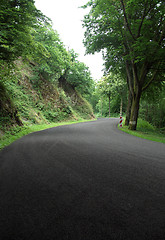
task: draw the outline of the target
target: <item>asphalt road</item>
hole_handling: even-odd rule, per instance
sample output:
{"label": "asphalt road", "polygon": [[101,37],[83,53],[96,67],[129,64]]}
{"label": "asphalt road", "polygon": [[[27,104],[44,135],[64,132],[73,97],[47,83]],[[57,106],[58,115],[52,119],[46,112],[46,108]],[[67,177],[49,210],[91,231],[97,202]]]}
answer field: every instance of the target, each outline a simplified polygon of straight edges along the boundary
{"label": "asphalt road", "polygon": [[31,134],[17,141],[0,152],[0,239],[5,240],[136,240],[165,240],[165,145],[163,144],[149,141],[138,138],[119,131],[116,127],[118,119],[103,119],[93,122],[81,123],[73,125],[63,126]]}

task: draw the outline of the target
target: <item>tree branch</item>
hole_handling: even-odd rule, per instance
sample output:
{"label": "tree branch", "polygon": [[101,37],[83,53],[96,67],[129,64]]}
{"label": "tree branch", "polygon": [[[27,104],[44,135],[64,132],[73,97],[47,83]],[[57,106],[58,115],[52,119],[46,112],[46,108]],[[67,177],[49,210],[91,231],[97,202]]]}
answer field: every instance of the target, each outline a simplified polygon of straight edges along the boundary
{"label": "tree branch", "polygon": [[131,30],[129,25],[127,17],[125,8],[123,0],[121,0],[122,7],[123,9],[124,17],[126,24],[127,27],[129,32],[131,35],[134,41],[136,41],[136,39]]}
{"label": "tree branch", "polygon": [[145,7],[144,10],[141,23],[140,23],[138,31],[137,38],[141,36],[140,35],[141,30],[145,17],[148,13],[150,11],[150,7],[149,9],[146,14],[147,6],[147,1],[144,6]]}
{"label": "tree branch", "polygon": [[157,75],[160,63],[160,61],[157,65],[158,68],[157,68],[153,74],[153,75],[150,80],[151,81],[147,81],[149,82],[142,88],[142,91],[145,91],[149,86],[155,79],[156,75]]}

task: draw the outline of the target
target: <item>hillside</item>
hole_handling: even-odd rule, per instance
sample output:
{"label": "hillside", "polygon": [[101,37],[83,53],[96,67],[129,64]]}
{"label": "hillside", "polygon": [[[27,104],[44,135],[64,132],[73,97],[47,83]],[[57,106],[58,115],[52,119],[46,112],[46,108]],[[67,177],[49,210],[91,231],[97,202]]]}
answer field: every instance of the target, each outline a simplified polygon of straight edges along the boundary
{"label": "hillside", "polygon": [[[8,130],[13,126],[19,125],[20,126],[32,124],[40,124],[49,123],[67,120],[90,119],[94,117],[92,108],[90,104],[85,100],[77,90],[63,79],[63,81],[57,81],[53,83],[48,81],[40,74],[36,72],[34,63],[28,61],[24,62],[21,58],[15,62],[16,70],[8,76],[8,81],[1,83],[0,100],[0,122],[1,136],[6,131],[4,130]],[[36,73],[39,77],[36,79]]]}

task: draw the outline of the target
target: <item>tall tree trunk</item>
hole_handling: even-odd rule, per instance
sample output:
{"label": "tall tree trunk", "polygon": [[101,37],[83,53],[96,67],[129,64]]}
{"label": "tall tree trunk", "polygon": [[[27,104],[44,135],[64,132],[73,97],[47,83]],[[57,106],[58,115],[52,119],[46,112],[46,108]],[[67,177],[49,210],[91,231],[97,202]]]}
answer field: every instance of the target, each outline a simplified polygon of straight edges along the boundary
{"label": "tall tree trunk", "polygon": [[[138,74],[138,69],[136,64],[133,59],[130,63],[131,69],[131,75],[128,67],[127,70],[127,75],[130,74],[128,77],[129,85],[129,91],[132,96],[131,115],[130,113],[129,128],[131,130],[136,130],[138,117],[139,111],[140,102],[140,98],[142,93],[142,86],[140,82],[141,78],[140,80]],[[144,78],[146,76],[143,76],[143,80]]]}
{"label": "tall tree trunk", "polygon": [[132,130],[136,130],[137,125],[137,121],[139,112],[140,101],[141,93],[143,92],[139,91],[138,92],[138,93],[133,96],[131,111],[131,114],[129,124],[129,129]]}
{"label": "tall tree trunk", "polygon": [[134,82],[133,75],[131,67],[131,62],[127,60],[126,63],[127,80],[128,92],[129,92],[128,99],[127,109],[126,116],[125,125],[128,126],[129,126],[129,123],[131,114],[131,110],[133,98],[134,91],[133,88],[134,84],[132,83]]}
{"label": "tall tree trunk", "polygon": [[127,109],[126,116],[125,125],[128,126],[129,126],[129,124],[131,113],[132,102],[133,98],[131,93],[129,90],[128,100]]}

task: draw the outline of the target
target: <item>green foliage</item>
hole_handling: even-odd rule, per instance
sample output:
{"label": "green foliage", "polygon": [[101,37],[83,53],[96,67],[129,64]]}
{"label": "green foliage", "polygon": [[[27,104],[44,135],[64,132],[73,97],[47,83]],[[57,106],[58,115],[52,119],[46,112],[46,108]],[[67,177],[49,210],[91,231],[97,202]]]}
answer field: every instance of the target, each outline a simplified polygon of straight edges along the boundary
{"label": "green foliage", "polygon": [[0,59],[8,61],[14,60],[20,56],[24,55],[24,56],[28,54],[33,45],[33,39],[30,33],[31,32],[31,28],[43,21],[47,20],[40,11],[36,9],[33,0],[24,0],[18,1],[12,0],[8,1],[5,0],[1,0],[0,9],[0,30],[1,28],[0,35]]}
{"label": "green foliage", "polygon": [[[76,59],[77,55],[73,50],[69,51],[66,50],[57,32],[53,29],[49,19],[43,15],[40,11],[36,9],[33,0],[25,0],[17,1],[13,0],[7,1],[2,0],[0,7],[0,92],[0,126],[2,130],[11,125],[14,126],[18,124],[37,124],[54,122],[73,118],[77,119],[83,116],[91,119],[93,112],[90,105],[83,98],[79,96],[76,90],[80,91],[85,96],[91,96],[90,89],[92,89],[93,83],[89,70],[85,64],[80,62]],[[69,95],[65,94],[63,90],[58,87],[59,80],[62,76],[66,77],[77,99],[78,99],[76,107]]]}
{"label": "green foliage", "polygon": [[79,56],[74,52],[73,48],[72,50],[69,51],[70,58],[70,62],[64,74],[64,77],[66,80],[73,88],[78,90],[82,95],[87,97],[88,99],[90,95],[91,97],[94,87],[94,81],[91,76],[91,72],[90,72],[88,67],[82,62],[78,61],[77,57]]}
{"label": "green foliage", "polygon": [[36,29],[33,30],[32,35],[34,36],[35,44],[35,51],[33,54],[33,60],[39,64],[35,64],[35,70],[38,74],[39,75],[41,74],[43,78],[47,80],[47,81],[56,82],[66,69],[69,63],[70,59],[70,57],[59,37],[58,33],[57,32],[53,30],[51,25],[46,24],[40,26]]}
{"label": "green foliage", "polygon": [[59,89],[59,99],[61,103],[59,107],[54,108],[53,105],[53,103],[46,106],[44,106],[44,108],[43,113],[46,118],[49,122],[53,122],[60,121],[64,120],[70,117],[72,117],[73,113],[73,111],[71,105],[69,105],[69,103],[71,104],[71,100],[66,96],[65,92],[61,89]]}
{"label": "green foliage", "polygon": [[141,138],[146,139],[153,141],[164,143],[165,143],[165,133],[162,133],[156,128],[146,121],[143,120],[139,118],[138,121],[137,127],[137,131],[133,131],[128,129],[128,126],[119,127],[117,128],[127,133]]}
{"label": "green foliage", "polygon": [[82,119],[89,119],[94,118],[92,106],[88,103],[84,104],[86,103],[79,105],[77,105],[73,107],[74,111],[78,112],[78,116]]}
{"label": "green foliage", "polygon": [[96,113],[99,115],[97,116],[106,117],[109,115],[109,106],[108,99],[101,98],[96,105]]}
{"label": "green foliage", "polygon": [[98,99],[96,105],[96,112],[99,112],[99,114],[106,117],[109,113],[109,97],[110,99],[110,104],[111,112],[112,114],[116,113],[120,114],[121,98],[123,101],[123,106],[124,106],[123,110],[125,111],[126,106],[126,102],[127,88],[126,84],[122,78],[121,75],[111,73],[101,79],[97,82],[96,87],[95,94],[97,95]]}
{"label": "green foliage", "polygon": [[140,118],[138,119],[137,130],[140,131],[144,131],[142,132],[149,131],[151,132],[156,130],[156,129],[153,125],[146,121]]}
{"label": "green foliage", "polygon": [[144,94],[141,102],[140,117],[144,119],[160,129],[165,130],[165,85],[163,82],[160,86],[160,83],[158,87],[158,85],[153,87],[152,85],[150,86]]}
{"label": "green foliage", "polygon": [[[137,123],[139,104],[142,92],[148,88],[154,81],[160,80],[159,73],[164,73],[164,66],[165,50],[164,52],[165,40],[164,36],[165,30],[164,18],[165,10],[165,6],[163,1],[154,0],[141,1],[143,0],[127,0],[125,1],[121,0],[117,1],[111,0],[92,0],[87,3],[84,8],[90,7],[89,13],[84,18],[84,27],[86,27],[84,44],[86,47],[88,53],[92,53],[103,50],[103,54],[107,71],[115,70],[119,69],[123,75],[124,68],[126,69],[124,75],[127,76],[127,80],[128,88],[132,97],[132,104],[130,122]],[[136,129],[136,124],[133,126],[129,126]]]}
{"label": "green foliage", "polygon": [[93,81],[90,75],[90,73],[88,67],[83,63],[78,61],[74,61],[71,65],[66,77],[68,83],[70,83],[73,87],[78,89],[81,93],[89,93],[90,84],[91,86],[93,82]]}
{"label": "green foliage", "polygon": [[101,95],[105,96],[105,95],[109,96],[109,93],[112,97],[118,95],[120,95],[121,96],[125,94],[126,90],[126,84],[120,75],[118,74],[109,73],[109,74],[101,79],[97,84],[97,88],[98,88]]}
{"label": "green foliage", "polygon": [[[66,119],[79,118],[83,116],[86,118],[91,118],[93,113],[90,105],[88,105],[87,101],[80,96],[77,92],[72,90],[77,100],[76,104],[64,91],[62,88],[57,88],[54,84],[49,81],[46,81],[43,77],[38,79],[38,88],[31,79],[36,73],[30,63],[26,62],[20,60],[16,62],[17,66],[15,69],[15,73],[14,78],[4,82],[2,86],[0,84],[0,89],[1,99],[0,103],[2,112],[1,113],[1,128],[4,129],[4,123],[9,124],[11,119],[10,115],[14,115],[14,109],[17,109],[20,118],[24,123],[34,123],[38,124],[61,121]],[[6,104],[8,107],[8,112],[6,112],[5,108]],[[11,104],[13,104],[13,110],[10,111]],[[9,112],[11,113],[9,116]]]}
{"label": "green foliage", "polygon": [[13,63],[10,63],[3,60],[0,60],[0,82],[3,83],[12,81],[16,81],[15,71],[15,67]]}
{"label": "green foliage", "polygon": [[13,103],[11,95],[9,93],[6,88],[6,84],[9,84],[10,81],[16,82],[16,77],[15,72],[13,68],[13,65],[5,62],[1,60],[0,63],[0,70],[1,68],[0,75],[0,128],[12,122],[12,123],[17,122],[17,124],[21,125],[21,123],[19,120],[18,114],[16,109]]}

